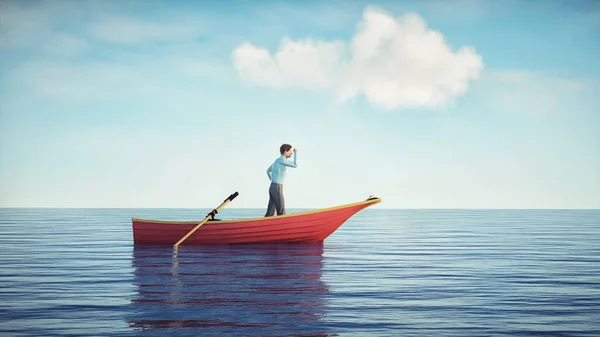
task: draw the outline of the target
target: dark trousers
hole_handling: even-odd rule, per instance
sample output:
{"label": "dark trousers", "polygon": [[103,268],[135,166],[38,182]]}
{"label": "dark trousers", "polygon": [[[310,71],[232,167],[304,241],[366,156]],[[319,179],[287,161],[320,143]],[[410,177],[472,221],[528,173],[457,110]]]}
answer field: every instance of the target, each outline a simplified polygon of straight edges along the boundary
{"label": "dark trousers", "polygon": [[269,201],[265,217],[273,216],[276,210],[277,215],[281,215],[285,214],[285,203],[283,193],[283,184],[271,183],[269,190]]}

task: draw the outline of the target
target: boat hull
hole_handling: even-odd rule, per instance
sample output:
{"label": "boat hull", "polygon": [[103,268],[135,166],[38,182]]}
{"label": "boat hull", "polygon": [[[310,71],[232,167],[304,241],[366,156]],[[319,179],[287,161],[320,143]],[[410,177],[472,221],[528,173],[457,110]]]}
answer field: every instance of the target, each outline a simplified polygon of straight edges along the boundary
{"label": "boat hull", "polygon": [[[208,221],[185,240],[181,245],[202,244],[268,243],[281,242],[299,242],[314,243],[321,242],[338,229],[342,224],[359,211],[380,202],[381,198],[373,198],[366,201],[318,210],[268,217],[234,220]],[[167,221],[133,218],[132,223],[134,244],[174,244],[202,221]]]}

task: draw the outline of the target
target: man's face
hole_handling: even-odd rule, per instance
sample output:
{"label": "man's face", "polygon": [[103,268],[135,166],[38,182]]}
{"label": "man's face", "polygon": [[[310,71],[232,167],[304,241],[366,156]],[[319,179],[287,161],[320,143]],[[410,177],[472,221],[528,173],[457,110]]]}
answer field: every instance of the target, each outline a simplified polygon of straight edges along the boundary
{"label": "man's face", "polygon": [[284,152],[285,157],[287,158],[291,157],[291,156],[293,152],[294,151],[290,148],[288,151]]}

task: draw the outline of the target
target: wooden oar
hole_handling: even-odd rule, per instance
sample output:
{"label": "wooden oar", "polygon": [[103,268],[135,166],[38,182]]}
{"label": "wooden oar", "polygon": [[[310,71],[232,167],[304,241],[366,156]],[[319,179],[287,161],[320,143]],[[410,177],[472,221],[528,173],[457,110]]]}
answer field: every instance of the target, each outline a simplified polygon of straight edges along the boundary
{"label": "wooden oar", "polygon": [[233,200],[234,198],[238,196],[238,192],[236,192],[232,194],[226,199],[224,201],[220,206],[208,213],[208,214],[204,220],[197,225],[184,236],[177,242],[174,245],[175,248],[179,245],[212,217],[214,220],[214,217],[218,212],[221,209],[227,204]]}

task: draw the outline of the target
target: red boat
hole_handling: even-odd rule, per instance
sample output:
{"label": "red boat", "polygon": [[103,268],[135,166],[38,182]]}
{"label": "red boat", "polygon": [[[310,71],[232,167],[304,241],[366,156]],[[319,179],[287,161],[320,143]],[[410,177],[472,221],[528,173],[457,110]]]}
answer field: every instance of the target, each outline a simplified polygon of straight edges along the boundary
{"label": "red boat", "polygon": [[[364,201],[328,208],[268,217],[228,220],[210,220],[205,223],[185,240],[184,245],[199,244],[267,243],[288,242],[297,242],[316,243],[321,242],[335,231],[347,220],[358,212],[382,201],[377,197],[371,197]],[[199,221],[172,221],[132,218],[134,244],[174,244],[201,222]]]}

